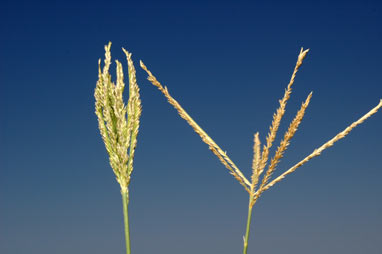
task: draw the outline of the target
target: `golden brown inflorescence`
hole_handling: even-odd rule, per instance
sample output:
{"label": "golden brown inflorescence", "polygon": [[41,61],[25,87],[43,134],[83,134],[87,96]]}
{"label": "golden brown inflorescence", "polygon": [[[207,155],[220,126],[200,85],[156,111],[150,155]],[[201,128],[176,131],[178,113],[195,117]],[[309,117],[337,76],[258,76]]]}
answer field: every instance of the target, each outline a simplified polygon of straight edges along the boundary
{"label": "golden brown inflorescence", "polygon": [[337,141],[347,135],[352,129],[377,112],[382,106],[382,101],[373,109],[333,138],[304,159],[270,182],[271,177],[289,145],[292,138],[296,132],[303,118],[312,96],[312,91],[307,97],[305,101],[290,124],[273,157],[261,181],[260,177],[265,169],[269,159],[269,151],[272,146],[285,111],[286,105],[292,91],[292,86],[295,80],[296,74],[301,66],[309,50],[305,50],[302,48],[300,52],[293,72],[282,99],[279,102],[280,105],[273,117],[272,123],[269,129],[269,132],[266,138],[266,142],[261,153],[259,135],[257,132],[254,137],[254,156],[252,166],[251,182],[250,182],[228,156],[213,140],[188,114],[182,107],[169,93],[167,87],[163,86],[141,61],[140,65],[148,73],[148,80],[162,92],[169,102],[178,112],[181,117],[187,121],[194,130],[209,147],[209,148],[219,159],[222,163],[239,182],[250,195],[251,199],[250,206],[253,206],[262,193],[283,179],[287,175],[293,172],[313,157],[320,155],[322,151],[331,146]]}
{"label": "golden brown inflorescence", "polygon": [[111,52],[110,54],[111,42],[105,48],[105,57],[103,70],[101,70],[101,60],[99,60],[99,70],[98,79],[94,95],[96,100],[95,105],[95,112],[97,116],[101,135],[105,144],[106,149],[109,155],[110,164],[116,176],[116,178],[121,187],[121,192],[127,193],[131,175],[133,168],[133,162],[135,149],[137,142],[137,136],[139,127],[141,111],[141,103],[138,84],[137,86],[135,70],[131,56],[132,54],[123,49],[126,56],[128,65],[129,87],[129,97],[127,105],[124,104],[123,97],[123,93],[125,86],[122,64],[116,60],[116,73],[117,79],[115,84],[112,82],[109,70],[111,63]]}

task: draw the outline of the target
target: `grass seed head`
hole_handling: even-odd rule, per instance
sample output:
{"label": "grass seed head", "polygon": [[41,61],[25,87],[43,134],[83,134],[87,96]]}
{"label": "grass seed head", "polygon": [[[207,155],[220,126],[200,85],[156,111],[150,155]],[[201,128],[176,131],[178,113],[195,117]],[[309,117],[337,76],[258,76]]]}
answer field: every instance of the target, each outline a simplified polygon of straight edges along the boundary
{"label": "grass seed head", "polygon": [[382,101],[373,109],[333,138],[316,150],[311,154],[291,168],[283,173],[278,177],[271,181],[269,181],[278,164],[283,156],[299,126],[303,118],[310,101],[312,93],[310,93],[290,124],[274,155],[270,161],[268,168],[261,181],[260,186],[256,189],[258,182],[260,182],[260,177],[268,162],[270,149],[274,141],[282,119],[285,113],[286,106],[291,94],[296,75],[309,51],[309,49],[305,50],[301,48],[291,77],[284,94],[283,98],[279,100],[279,107],[273,115],[272,121],[262,152],[260,148],[260,140],[258,132],[254,137],[254,145],[253,149],[254,153],[252,165],[252,169],[251,182],[248,181],[244,175],[221,148],[215,142],[187,113],[182,107],[169,93],[167,87],[162,86],[156,78],[147,68],[141,60],[140,66],[148,73],[148,80],[162,92],[172,106],[177,110],[179,115],[186,121],[209,147],[209,148],[218,158],[221,162],[239,182],[252,197],[250,206],[253,206],[259,196],[266,190],[273,186],[312,158],[321,154],[322,151],[331,146],[337,141],[345,137],[350,131],[369,117],[377,112],[382,105]]}
{"label": "grass seed head", "polygon": [[100,132],[109,156],[110,164],[116,176],[116,178],[121,187],[121,191],[127,193],[130,180],[130,176],[133,169],[133,162],[139,126],[139,121],[141,113],[141,104],[138,87],[135,76],[135,70],[130,53],[123,49],[127,57],[128,65],[129,87],[129,97],[127,106],[123,100],[123,93],[125,86],[123,68],[120,62],[116,60],[116,83],[114,84],[109,73],[111,62],[111,42],[105,48],[105,57],[103,70],[101,72],[101,60],[99,60],[99,69],[98,79],[94,95],[96,100],[95,105],[95,112],[97,116]]}

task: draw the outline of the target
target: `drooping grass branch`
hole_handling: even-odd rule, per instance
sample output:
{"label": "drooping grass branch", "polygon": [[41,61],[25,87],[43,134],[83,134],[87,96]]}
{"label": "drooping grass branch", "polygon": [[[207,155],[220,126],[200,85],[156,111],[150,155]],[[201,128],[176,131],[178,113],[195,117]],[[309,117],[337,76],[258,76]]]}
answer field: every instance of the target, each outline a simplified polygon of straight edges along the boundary
{"label": "drooping grass branch", "polygon": [[177,110],[179,115],[188,122],[188,123],[201,138],[209,147],[209,148],[229,171],[239,182],[249,194],[248,214],[245,234],[244,239],[243,254],[247,254],[248,243],[252,213],[252,208],[262,193],[282,180],[287,175],[293,172],[298,168],[314,157],[320,155],[322,151],[331,146],[337,141],[343,138],[355,127],[377,112],[382,106],[382,101],[373,109],[330,140],[304,159],[271,181],[271,177],[289,145],[301,122],[311,99],[312,93],[310,93],[291,123],[274,155],[271,159],[267,169],[261,179],[261,175],[264,171],[269,160],[269,151],[272,146],[285,111],[286,105],[290,97],[292,90],[292,86],[295,80],[296,74],[300,68],[309,50],[305,50],[301,49],[293,72],[284,94],[283,98],[279,101],[280,105],[273,117],[272,123],[269,130],[263,150],[261,152],[259,133],[256,133],[254,137],[254,145],[253,149],[254,153],[252,164],[252,174],[249,182],[242,172],[232,161],[227,155],[215,142],[188,114],[174,98],[169,93],[167,87],[163,86],[141,61],[140,65],[148,73],[148,80],[162,92],[172,106]]}
{"label": "drooping grass branch", "polygon": [[136,76],[131,54],[124,49],[123,50],[126,56],[128,65],[129,87],[129,97],[127,105],[124,104],[123,97],[123,92],[125,87],[123,70],[122,65],[119,61],[116,61],[116,85],[111,80],[111,76],[109,70],[111,63],[111,52],[110,54],[111,42],[105,48],[105,57],[103,70],[101,72],[101,60],[99,60],[99,73],[94,96],[96,100],[95,105],[95,112],[97,116],[101,135],[105,144],[106,149],[109,155],[109,162],[116,176],[116,180],[120,185],[123,204],[123,208],[125,231],[126,250],[127,254],[131,254],[128,212],[129,196],[129,192],[128,188],[133,167],[134,154],[136,145],[141,113],[141,102],[139,92],[139,88],[136,82]]}
{"label": "drooping grass branch", "polygon": [[168,100],[169,103],[174,106],[180,116],[189,123],[189,124],[194,130],[209,147],[209,148],[219,159],[222,163],[247,191],[250,192],[249,188],[248,188],[251,184],[250,183],[243,174],[227,155],[215,142],[189,115],[173,97],[169,93],[167,87],[163,87],[157,79],[152,74],[147,68],[141,60],[140,65],[149,75],[148,80],[160,90]]}

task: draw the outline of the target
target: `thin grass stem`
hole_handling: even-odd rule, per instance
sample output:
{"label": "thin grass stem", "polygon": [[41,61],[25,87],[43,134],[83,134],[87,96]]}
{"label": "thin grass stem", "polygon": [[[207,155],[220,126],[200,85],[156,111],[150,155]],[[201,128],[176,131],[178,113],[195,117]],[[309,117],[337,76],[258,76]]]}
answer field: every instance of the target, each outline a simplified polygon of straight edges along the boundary
{"label": "thin grass stem", "polygon": [[131,253],[130,239],[129,226],[128,210],[128,206],[129,200],[128,191],[121,191],[123,205],[124,223],[125,233],[126,249],[126,253],[129,254]]}
{"label": "thin grass stem", "polygon": [[247,254],[248,242],[250,230],[251,219],[253,206],[254,198],[254,196],[252,195],[250,195],[249,203],[248,208],[248,215],[247,219],[246,232],[244,237],[244,241],[243,254]]}

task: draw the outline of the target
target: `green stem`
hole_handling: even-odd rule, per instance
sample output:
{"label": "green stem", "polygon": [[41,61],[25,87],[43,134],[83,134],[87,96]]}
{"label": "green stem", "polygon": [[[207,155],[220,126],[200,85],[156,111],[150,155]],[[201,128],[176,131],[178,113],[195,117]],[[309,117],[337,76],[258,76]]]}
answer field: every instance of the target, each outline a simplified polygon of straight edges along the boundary
{"label": "green stem", "polygon": [[129,254],[131,253],[130,242],[129,228],[128,211],[128,206],[129,200],[128,191],[123,191],[121,192],[122,196],[123,206],[124,222],[125,232],[126,250],[126,253]]}
{"label": "green stem", "polygon": [[251,219],[253,204],[252,205],[253,199],[253,195],[250,195],[248,210],[248,215],[246,229],[246,233],[244,239],[244,243],[243,254],[247,254],[248,242],[250,229]]}

